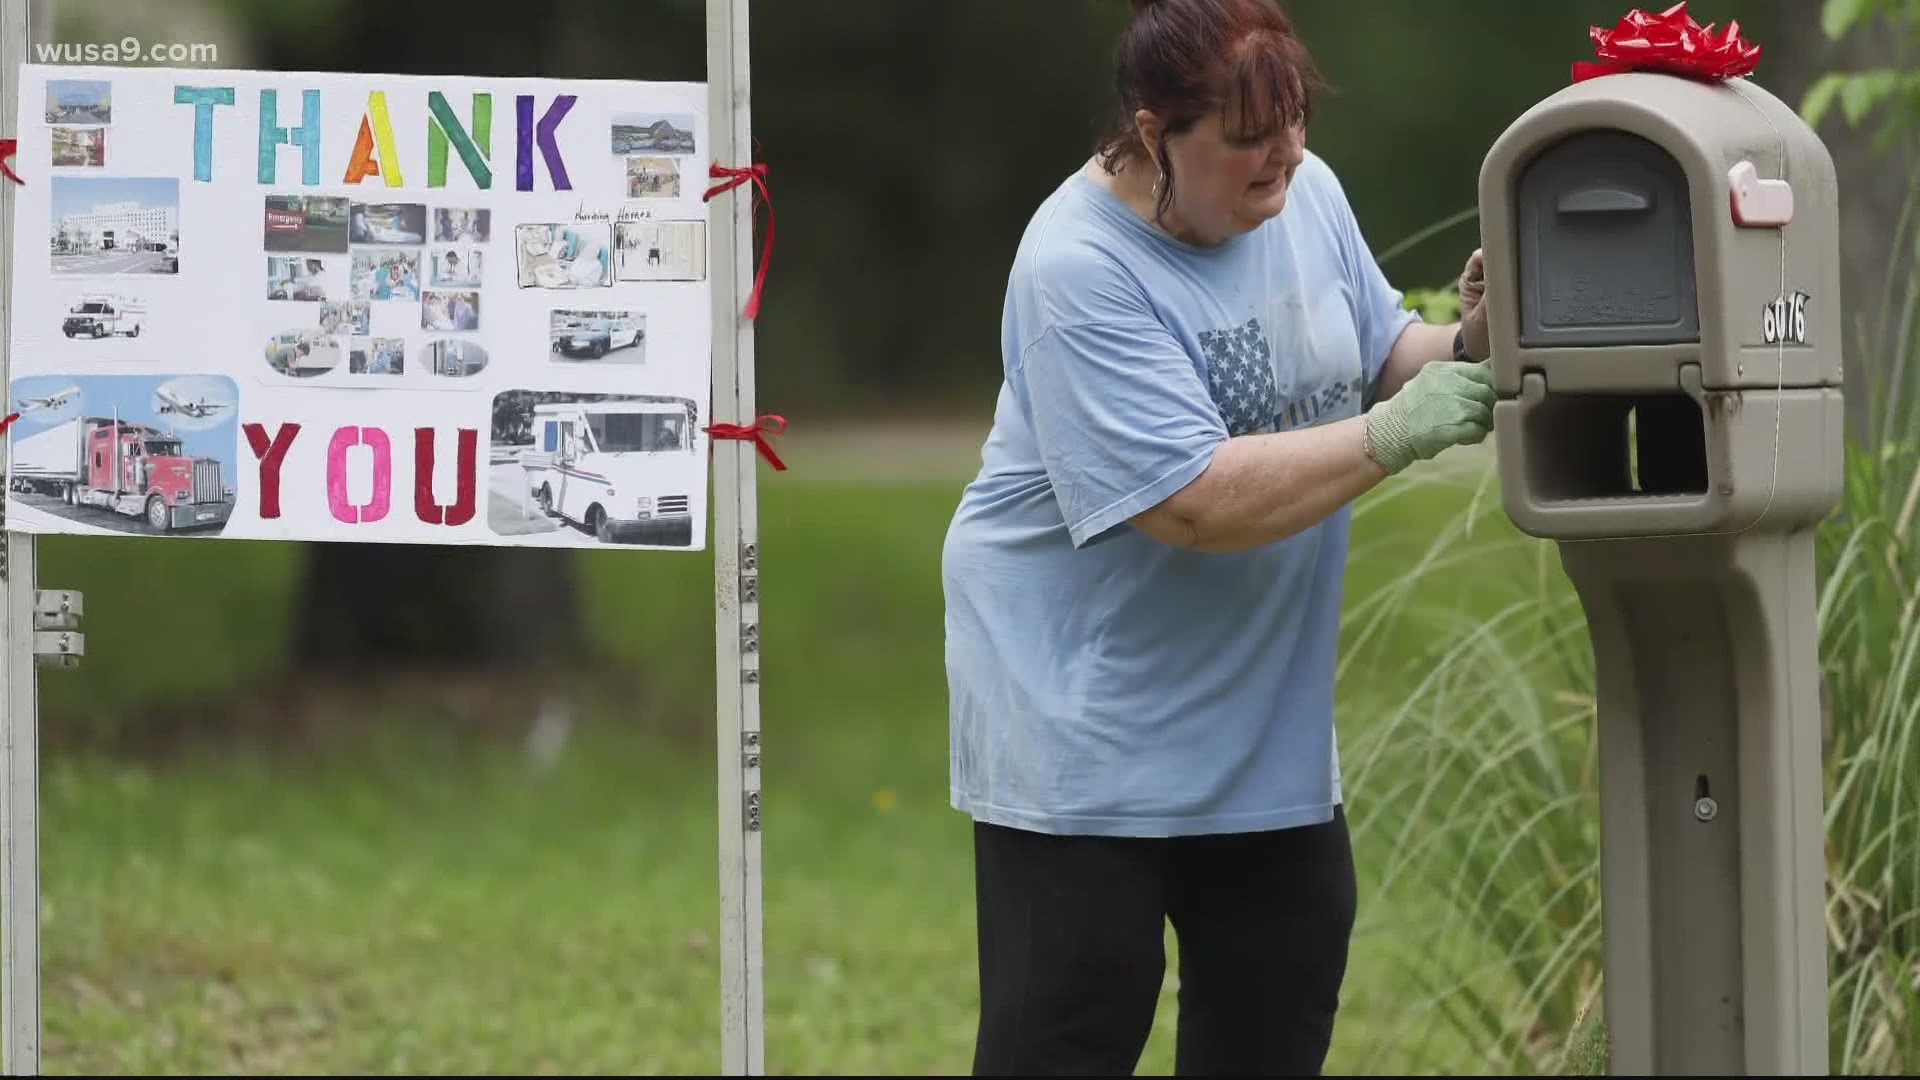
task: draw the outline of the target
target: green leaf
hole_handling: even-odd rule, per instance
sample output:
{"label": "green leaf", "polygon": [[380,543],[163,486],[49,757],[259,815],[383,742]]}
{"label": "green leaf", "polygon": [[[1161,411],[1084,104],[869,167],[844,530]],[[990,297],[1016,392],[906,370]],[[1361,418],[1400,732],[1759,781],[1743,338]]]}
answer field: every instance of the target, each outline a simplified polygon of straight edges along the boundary
{"label": "green leaf", "polygon": [[1839,93],[1844,114],[1850,126],[1857,126],[1878,103],[1898,88],[1900,73],[1888,67],[1849,76],[1844,80]]}
{"label": "green leaf", "polygon": [[1904,119],[1899,113],[1890,111],[1869,141],[1875,155],[1883,155],[1894,145],[1905,126]]}
{"label": "green leaf", "polygon": [[1827,0],[1822,12],[1822,28],[1828,39],[1837,39],[1873,12],[1879,5],[1879,0]]}
{"label": "green leaf", "polygon": [[1408,310],[1419,312],[1424,320],[1430,323],[1442,324],[1456,321],[1460,316],[1460,305],[1458,291],[1452,287],[1436,289],[1418,287],[1406,289],[1402,306]]}
{"label": "green leaf", "polygon": [[1817,129],[1822,119],[1830,107],[1841,86],[1849,76],[1841,73],[1830,73],[1820,77],[1807,91],[1800,110],[1804,122],[1810,127]]}
{"label": "green leaf", "polygon": [[1900,93],[1903,99],[1901,111],[1908,120],[1920,119],[1920,71],[1908,71],[1901,81]]}

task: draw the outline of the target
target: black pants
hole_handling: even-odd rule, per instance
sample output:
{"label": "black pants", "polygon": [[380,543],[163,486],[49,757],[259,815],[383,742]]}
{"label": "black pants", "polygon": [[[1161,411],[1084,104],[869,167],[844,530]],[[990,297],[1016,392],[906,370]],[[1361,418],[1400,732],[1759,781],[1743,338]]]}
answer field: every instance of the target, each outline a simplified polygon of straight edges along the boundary
{"label": "black pants", "polygon": [[1343,812],[1327,824],[1265,832],[1168,838],[1057,836],[975,823],[975,847],[981,1007],[973,1074],[1132,1074],[1148,1039],[1165,973],[1165,927],[1170,920],[1176,935],[1179,969],[1176,1071],[1180,1074],[1319,1074],[1329,1046],[1354,918],[1356,890],[1350,842]]}

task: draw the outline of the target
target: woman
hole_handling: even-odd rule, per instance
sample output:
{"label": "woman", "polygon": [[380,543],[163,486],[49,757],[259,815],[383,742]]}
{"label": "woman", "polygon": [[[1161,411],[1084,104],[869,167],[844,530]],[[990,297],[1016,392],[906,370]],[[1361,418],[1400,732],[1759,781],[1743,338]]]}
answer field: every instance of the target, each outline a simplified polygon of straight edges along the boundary
{"label": "woman", "polygon": [[1492,423],[1485,318],[1475,295],[1463,325],[1429,326],[1404,309],[1370,253],[1333,172],[1303,145],[1316,76],[1308,54],[1272,0],[1138,0],[1118,51],[1119,123],[1095,156],[1061,185],[1034,214],[1012,266],[1003,323],[1004,383],[979,475],[966,489],[944,546],[953,805],[974,818],[981,1005],[975,1073],[1132,1072],[1148,1036],[1165,969],[1164,925],[1179,935],[1179,1071],[1296,1073],[1322,1069],[1344,972],[1356,897],[1333,729],[1333,680],[1351,501],[1412,462],[1485,437]]}

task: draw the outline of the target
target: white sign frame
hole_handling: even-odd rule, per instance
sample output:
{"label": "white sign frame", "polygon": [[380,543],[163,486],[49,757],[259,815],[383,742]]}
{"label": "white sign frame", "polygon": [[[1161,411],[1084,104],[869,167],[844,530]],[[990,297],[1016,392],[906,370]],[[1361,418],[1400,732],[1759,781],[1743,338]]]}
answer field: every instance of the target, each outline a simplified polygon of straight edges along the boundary
{"label": "white sign frame", "polygon": [[49,534],[503,546],[706,549],[712,346],[708,245],[709,89],[701,82],[36,64],[20,71],[19,156],[36,181],[15,193],[14,270],[7,519],[11,529]]}

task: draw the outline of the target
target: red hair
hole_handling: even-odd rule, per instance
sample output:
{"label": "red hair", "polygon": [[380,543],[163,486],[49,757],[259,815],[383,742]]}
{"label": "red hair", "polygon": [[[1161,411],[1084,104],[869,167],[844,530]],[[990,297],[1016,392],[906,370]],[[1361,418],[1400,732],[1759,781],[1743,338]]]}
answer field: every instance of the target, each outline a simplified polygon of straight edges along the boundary
{"label": "red hair", "polygon": [[1108,171],[1149,156],[1137,133],[1134,114],[1143,108],[1162,117],[1164,130],[1151,154],[1163,177],[1156,214],[1163,213],[1170,204],[1175,181],[1165,147],[1168,137],[1187,131],[1206,114],[1220,109],[1226,138],[1236,142],[1253,142],[1310,120],[1314,93],[1325,86],[1304,44],[1274,0],[1132,0],[1134,13],[1120,40],[1115,57],[1119,112],[1097,146],[1098,158]]}

